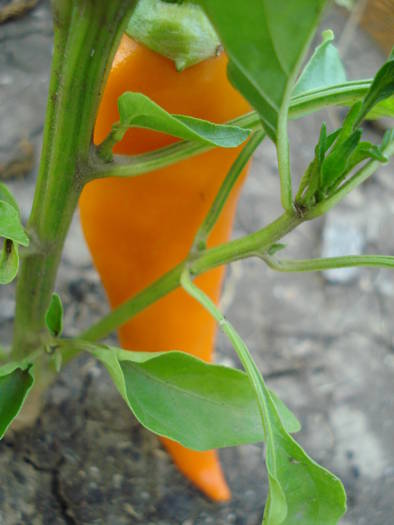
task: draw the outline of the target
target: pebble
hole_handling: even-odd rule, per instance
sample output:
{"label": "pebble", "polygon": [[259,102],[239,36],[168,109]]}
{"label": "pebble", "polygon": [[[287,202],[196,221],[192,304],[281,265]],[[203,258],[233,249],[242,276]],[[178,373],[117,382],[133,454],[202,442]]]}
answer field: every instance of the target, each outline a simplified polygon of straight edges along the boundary
{"label": "pebble", "polygon": [[[332,213],[328,215],[323,232],[322,239],[321,257],[325,258],[330,257],[337,257],[349,255],[362,255],[365,244],[365,234],[363,230],[363,225],[345,214]],[[360,273],[360,268],[355,267],[353,268],[339,268],[322,271],[322,274],[327,281],[334,284],[343,284],[348,283],[356,279]]]}

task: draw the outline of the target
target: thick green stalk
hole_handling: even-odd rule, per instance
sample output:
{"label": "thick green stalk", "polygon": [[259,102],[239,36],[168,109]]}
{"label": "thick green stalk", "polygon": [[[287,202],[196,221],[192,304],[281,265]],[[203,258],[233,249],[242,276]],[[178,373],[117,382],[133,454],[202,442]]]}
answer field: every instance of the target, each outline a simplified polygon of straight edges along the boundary
{"label": "thick green stalk", "polygon": [[82,188],[87,179],[87,169],[94,124],[103,84],[122,32],[135,5],[134,0],[112,0],[108,2],[98,2],[94,0],[53,0],[54,16],[55,42],[41,162],[31,216],[28,223],[28,230],[37,250],[23,258],[17,285],[15,325],[14,331],[13,358],[20,358],[39,345],[43,338],[46,312],[54,286],[65,238]]}

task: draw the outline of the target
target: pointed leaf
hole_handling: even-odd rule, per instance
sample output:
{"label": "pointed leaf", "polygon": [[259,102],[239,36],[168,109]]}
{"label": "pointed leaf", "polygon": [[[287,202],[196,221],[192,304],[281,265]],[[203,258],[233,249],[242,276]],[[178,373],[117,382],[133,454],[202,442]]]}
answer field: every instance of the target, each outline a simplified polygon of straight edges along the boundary
{"label": "pointed leaf", "polygon": [[335,46],[331,43],[334,39],[334,33],[330,30],[322,32],[322,42],[315,50],[311,58],[305,67],[299,78],[293,91],[291,96],[296,96],[315,89],[328,87],[338,84],[346,83],[346,73],[338,52]]}
{"label": "pointed leaf", "polygon": [[16,244],[9,239],[6,239],[3,244],[3,246],[0,258],[0,285],[10,284],[17,274],[19,266],[19,257],[17,244]]}
{"label": "pointed leaf", "polygon": [[376,104],[390,98],[394,95],[394,59],[392,56],[382,67],[377,73],[369,90],[363,102],[359,117],[359,123],[367,115]]}
{"label": "pointed leaf", "polygon": [[134,127],[147,128],[180,138],[186,140],[196,141],[201,143],[228,148],[236,147],[246,140],[250,133],[250,130],[231,125],[222,125],[199,119],[188,116],[170,114],[153,101],[146,96],[140,93],[127,92],[120,96],[118,100],[118,104],[120,117],[120,123],[116,126],[122,135],[128,127]]}
{"label": "pointed leaf", "polygon": [[301,61],[316,27],[325,4],[326,0],[292,0],[283,7],[283,3],[277,0],[248,0],[246,5],[238,0],[196,0],[204,9],[215,27],[230,59],[228,71],[230,80],[258,112],[269,136],[276,142],[280,113],[287,112],[288,98]]}
{"label": "pointed leaf", "polygon": [[21,222],[18,210],[14,206],[8,202],[4,200],[0,200],[0,236],[13,241],[24,246],[28,246],[29,240],[25,232]]}
{"label": "pointed leaf", "polygon": [[264,514],[263,525],[293,525],[297,524],[324,525],[336,525],[346,509],[346,496],[340,480],[312,460],[287,432],[283,425],[276,405],[245,343],[231,324],[221,313],[213,302],[203,291],[193,284],[189,274],[185,270],[181,278],[181,286],[203,306],[216,320],[231,342],[248,376],[255,393],[260,411],[262,426],[264,430],[266,449],[266,463],[269,480],[269,489]]}
{"label": "pointed leaf", "polygon": [[281,422],[272,398],[261,378],[260,384],[263,401],[265,426],[267,430],[266,449],[266,459],[267,469],[270,481],[269,494],[265,510],[263,523],[270,524],[292,525],[297,523],[331,525],[336,525],[346,509],[346,496],[342,484],[338,478],[310,458],[300,446],[286,431]]}
{"label": "pointed leaf", "polygon": [[17,364],[9,365],[0,368],[0,438],[1,440],[10,424],[20,411],[27,396],[33,384],[34,379],[30,368],[26,369],[19,368]]}
{"label": "pointed leaf", "polygon": [[18,215],[19,213],[19,208],[17,203],[10,191],[4,183],[0,182],[0,201],[4,201],[11,205],[14,209],[18,211]]}
{"label": "pointed leaf", "polygon": [[367,159],[371,159],[376,160],[382,163],[388,162],[388,158],[383,155],[380,147],[368,142],[360,142],[357,147],[351,156],[348,162],[348,167],[354,167],[363,161]]}
{"label": "pointed leaf", "polygon": [[46,325],[50,332],[55,338],[61,335],[63,328],[63,307],[62,302],[60,297],[57,293],[53,293],[51,299],[50,304],[46,313],[45,319]]}
{"label": "pointed leaf", "polygon": [[321,188],[323,191],[333,185],[346,173],[350,157],[357,147],[362,134],[361,130],[357,130],[346,140],[333,149],[333,150],[325,159],[322,165],[322,175]]}
{"label": "pointed leaf", "polygon": [[[263,441],[264,435],[261,426],[261,418],[253,390],[246,375],[241,371],[221,366],[208,364],[188,354],[180,352],[150,353],[124,351],[114,348],[90,345],[89,351],[104,363],[122,396],[139,421],[152,432],[168,437],[192,449],[205,450]],[[275,401],[281,420],[289,432],[297,432],[300,427],[298,420],[278,398],[274,396]]]}

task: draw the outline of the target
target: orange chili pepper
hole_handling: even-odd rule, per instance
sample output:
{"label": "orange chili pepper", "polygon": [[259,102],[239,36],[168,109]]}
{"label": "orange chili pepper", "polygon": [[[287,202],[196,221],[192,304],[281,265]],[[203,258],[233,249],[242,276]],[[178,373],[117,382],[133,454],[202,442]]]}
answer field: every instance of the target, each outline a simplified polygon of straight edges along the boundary
{"label": "orange chili pepper", "polygon": [[[217,149],[183,161],[175,165],[133,178],[109,178],[90,182],[84,190],[80,202],[82,224],[85,236],[112,307],[117,306],[146,287],[186,257],[198,228],[205,216],[224,178],[239,152],[238,148],[233,150]],[[96,145],[106,137],[114,122],[118,121],[117,99],[125,90],[144,93],[171,113],[185,114],[221,123],[249,111],[248,104],[230,84],[226,75],[227,58],[224,54],[204,61],[181,72],[177,72],[172,61],[152,51],[124,35],[114,60],[99,109],[94,138]],[[119,329],[119,338],[123,348],[144,351],[181,350],[211,362],[215,335],[215,322],[199,304],[179,288],[147,308]],[[168,439],[162,438],[163,443],[172,456],[179,469],[197,486],[215,501],[227,501],[231,496],[215,451],[198,452],[190,450]],[[131,155],[151,151],[174,142],[174,138],[144,129],[131,129],[114,149],[115,153]],[[208,247],[227,241],[230,234],[238,195],[245,175],[246,169],[234,188],[208,241]],[[214,301],[218,302],[223,275],[223,267],[200,276],[196,282]]]}

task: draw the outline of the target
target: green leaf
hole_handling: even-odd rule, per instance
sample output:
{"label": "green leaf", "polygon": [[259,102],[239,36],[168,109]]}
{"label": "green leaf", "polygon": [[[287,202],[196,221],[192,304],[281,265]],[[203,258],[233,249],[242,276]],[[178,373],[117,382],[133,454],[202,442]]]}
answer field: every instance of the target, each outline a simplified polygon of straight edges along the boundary
{"label": "green leaf", "polygon": [[266,454],[266,464],[269,480],[269,491],[265,508],[263,524],[270,525],[295,525],[299,523],[315,525],[336,525],[346,509],[346,495],[341,481],[335,476],[308,456],[302,448],[289,434],[283,425],[273,398],[265,384],[243,341],[230,324],[226,322],[226,331],[235,347],[255,387],[261,415],[265,432]]}
{"label": "green leaf", "polygon": [[60,297],[57,293],[53,293],[51,299],[50,304],[46,313],[45,318],[46,325],[50,333],[55,337],[60,336],[63,330],[63,307],[62,302]]}
{"label": "green leaf", "polygon": [[334,39],[334,33],[330,30],[322,32],[322,42],[315,50],[311,58],[305,67],[299,78],[293,91],[291,96],[296,96],[312,90],[326,87],[344,83],[346,82],[346,73],[338,52],[335,46],[331,43]]}
{"label": "green leaf", "polygon": [[0,285],[8,284],[14,279],[17,274],[19,266],[19,257],[17,244],[16,244],[9,239],[4,240],[2,251],[0,258]]}
{"label": "green leaf", "polygon": [[311,459],[292,437],[287,433],[282,424],[272,398],[260,375],[259,386],[259,397],[260,405],[264,410],[264,423],[266,430],[266,462],[269,479],[269,493],[265,509],[263,524],[294,525],[300,523],[322,525],[336,525],[346,509],[346,495],[342,484],[337,477]]}
{"label": "green leaf", "polygon": [[269,248],[267,251],[267,253],[271,256],[282,250],[286,248],[286,244],[282,243],[273,243]]}
{"label": "green leaf", "polygon": [[357,147],[348,160],[348,164],[347,168],[349,171],[356,166],[361,162],[367,159],[372,159],[382,163],[387,163],[389,159],[385,156],[383,154],[380,147],[368,142],[360,142]]}
{"label": "green leaf", "polygon": [[186,269],[181,278],[181,284],[185,290],[209,311],[229,338],[253,386],[260,410],[262,425],[264,430],[266,449],[266,463],[269,480],[269,490],[264,514],[263,525],[294,525],[298,524],[319,525],[336,525],[346,509],[346,495],[342,484],[338,478],[312,460],[286,431],[273,398],[243,340],[207,295],[193,284]]}
{"label": "green leaf", "polygon": [[343,142],[334,147],[333,151],[327,155],[323,162],[321,170],[322,174],[321,187],[322,191],[336,183],[347,171],[349,159],[358,146],[362,134],[361,130],[356,130]]}
{"label": "green leaf", "polygon": [[228,75],[231,81],[258,112],[268,135],[276,142],[280,114],[287,114],[288,99],[300,64],[319,20],[326,0],[292,0],[283,7],[283,3],[277,0],[248,0],[246,4],[237,0],[196,0],[204,9],[215,27],[229,57]]}
{"label": "green leaf", "polygon": [[21,223],[20,216],[18,211],[13,205],[8,202],[4,200],[0,200],[0,236],[13,241],[24,246],[28,246],[29,240],[27,236]]}
{"label": "green leaf", "polygon": [[19,213],[19,208],[17,203],[10,191],[4,183],[0,182],[0,201],[4,201],[11,205],[14,209],[18,211],[18,215]]}
{"label": "green leaf", "polygon": [[[144,427],[157,434],[168,437],[192,449],[205,450],[262,441],[264,437],[260,416],[254,393],[246,375],[241,371],[221,366],[208,364],[188,354],[180,352],[149,353],[125,351],[111,347],[89,345],[88,350],[105,365],[119,391],[131,410]],[[290,433],[301,429],[298,420],[278,398],[274,395],[275,402],[282,421]]]}
{"label": "green leaf", "polygon": [[390,98],[393,105],[393,100],[391,97],[394,95],[394,58],[391,57],[382,67],[375,76],[371,86],[363,102],[359,116],[359,121],[360,123],[376,104]]}
{"label": "green leaf", "polygon": [[1,440],[10,424],[20,411],[27,396],[33,384],[34,380],[32,373],[31,368],[23,369],[16,364],[10,364],[0,368],[0,438]]}
{"label": "green leaf", "polygon": [[147,128],[183,139],[226,148],[232,148],[237,146],[246,140],[250,133],[250,130],[231,125],[221,125],[188,116],[170,114],[146,96],[140,93],[126,92],[118,98],[118,105],[120,117],[120,124],[115,125],[121,139],[126,130],[131,127]]}

